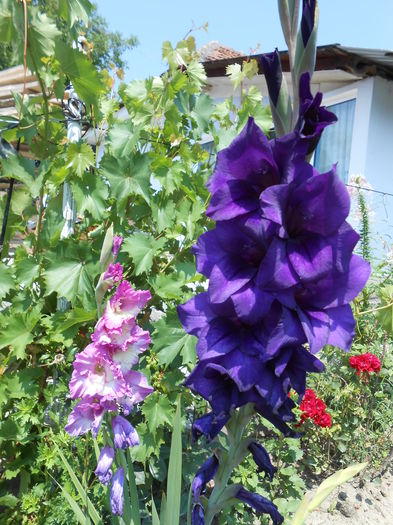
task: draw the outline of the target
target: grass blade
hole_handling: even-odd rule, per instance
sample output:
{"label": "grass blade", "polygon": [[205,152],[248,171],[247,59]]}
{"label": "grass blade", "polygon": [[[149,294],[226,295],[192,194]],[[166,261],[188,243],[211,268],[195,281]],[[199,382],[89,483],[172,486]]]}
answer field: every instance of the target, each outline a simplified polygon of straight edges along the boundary
{"label": "grass blade", "polygon": [[81,525],[90,525],[90,521],[89,517],[84,514],[82,510],[79,506],[78,504],[64,487],[58,483],[56,479],[51,476],[52,478],[59,487],[61,490],[65,498],[69,504],[73,511],[76,518],[80,524]]}
{"label": "grass blade", "polygon": [[178,525],[180,517],[181,488],[182,476],[182,458],[181,423],[181,401],[179,396],[177,403],[177,406],[174,423],[172,437],[168,471],[167,488],[167,525]]}
{"label": "grass blade", "polygon": [[161,504],[160,515],[160,519],[161,525],[168,525],[167,518],[167,502],[166,500],[165,493],[162,493]]}
{"label": "grass blade", "polygon": [[86,492],[82,485],[76,476],[72,468],[65,457],[60,448],[55,444],[60,457],[74,485],[76,490],[83,501],[86,502],[88,512],[94,524],[95,525],[103,525],[102,519],[100,517],[97,511],[93,505]]}
{"label": "grass blade", "polygon": [[191,516],[192,498],[192,483],[190,486],[187,504],[187,525],[192,525],[191,520]]}
{"label": "grass blade", "polygon": [[152,496],[152,525],[160,525],[160,521],[155,504],[154,499]]}
{"label": "grass blade", "polygon": [[128,473],[129,489],[131,501],[131,513],[132,521],[133,525],[140,525],[141,521],[140,520],[140,514],[139,501],[133,465],[130,449],[127,449]]}

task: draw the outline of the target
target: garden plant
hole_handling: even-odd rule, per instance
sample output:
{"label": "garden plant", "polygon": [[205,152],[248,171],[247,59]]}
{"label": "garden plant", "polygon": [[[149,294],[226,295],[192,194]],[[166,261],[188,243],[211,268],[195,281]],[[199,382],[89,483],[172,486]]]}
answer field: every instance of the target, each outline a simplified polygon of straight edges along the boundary
{"label": "garden plant", "polygon": [[[310,82],[315,66],[318,8],[316,0],[278,0],[278,11],[288,49],[293,97],[289,95],[277,50],[263,56],[261,63],[269,90],[270,108],[263,105],[261,92],[249,82],[259,70],[254,58],[228,68],[235,95],[216,105],[205,91],[206,77],[192,35],[175,45],[165,41],[162,50],[167,66],[162,75],[113,87],[123,76],[117,64],[110,69],[89,50],[77,49],[94,9],[88,0],[59,0],[45,11],[40,1],[0,0],[0,37],[15,61],[38,78],[41,95],[14,94],[17,117],[1,117],[0,177],[10,181],[10,191],[0,199],[2,227],[0,279],[0,524],[16,524],[223,525],[259,523],[301,523],[333,488],[368,466],[368,475],[380,477],[393,457],[392,411],[393,407],[393,284],[391,263],[371,261],[367,206],[359,189],[352,202],[361,214],[360,236],[347,221],[352,200],[334,168],[319,174],[310,161],[325,127],[335,124],[336,116],[321,105],[323,95],[310,93]],[[306,490],[329,476],[312,501],[302,500]],[[82,138],[74,143],[66,138],[70,123],[80,127]],[[74,92],[79,112],[73,114],[69,96]],[[67,216],[67,201],[77,212]],[[72,224],[64,235],[65,219]],[[119,118],[121,107],[127,118]]]}

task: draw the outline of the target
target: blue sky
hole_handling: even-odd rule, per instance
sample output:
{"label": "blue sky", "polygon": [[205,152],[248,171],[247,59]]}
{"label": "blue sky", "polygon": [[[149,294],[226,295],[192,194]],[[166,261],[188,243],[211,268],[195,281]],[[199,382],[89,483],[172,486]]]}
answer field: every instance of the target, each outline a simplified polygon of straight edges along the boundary
{"label": "blue sky", "polygon": [[[111,29],[120,31],[126,36],[133,34],[137,36],[140,43],[138,47],[125,55],[128,66],[126,73],[126,80],[160,74],[165,68],[161,58],[161,46],[163,41],[169,40],[174,44],[183,37],[193,25],[198,27],[208,22],[208,32],[200,30],[194,33],[198,47],[212,40],[217,40],[224,44],[247,54],[260,43],[260,52],[268,52],[277,47],[282,50],[286,48],[280,27],[276,0],[143,0],[95,0],[100,14],[105,17]],[[320,18],[318,44],[338,43],[355,47],[393,49],[393,0],[319,0]]]}

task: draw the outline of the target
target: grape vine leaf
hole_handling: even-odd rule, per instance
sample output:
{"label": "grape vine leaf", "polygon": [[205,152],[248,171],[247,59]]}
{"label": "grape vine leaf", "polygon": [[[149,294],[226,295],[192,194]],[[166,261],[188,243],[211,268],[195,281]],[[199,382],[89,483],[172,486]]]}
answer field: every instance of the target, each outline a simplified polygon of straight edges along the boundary
{"label": "grape vine leaf", "polygon": [[153,262],[153,258],[163,247],[166,241],[163,237],[157,240],[151,235],[140,232],[138,232],[125,239],[123,244],[123,248],[130,256],[132,258],[135,265],[135,274],[138,275],[144,272],[148,272],[152,266]]}

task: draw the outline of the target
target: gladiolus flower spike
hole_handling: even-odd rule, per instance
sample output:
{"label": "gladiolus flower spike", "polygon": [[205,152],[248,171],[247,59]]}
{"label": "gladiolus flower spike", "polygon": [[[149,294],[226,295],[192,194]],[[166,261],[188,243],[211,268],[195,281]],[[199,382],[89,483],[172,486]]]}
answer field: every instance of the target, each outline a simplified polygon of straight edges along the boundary
{"label": "gladiolus flower spike", "polygon": [[[298,129],[279,138],[268,140],[252,118],[229,147],[218,152],[216,166],[207,186],[212,196],[206,215],[216,221],[215,228],[203,233],[193,248],[198,271],[209,279],[208,289],[177,308],[179,317],[185,331],[197,337],[198,363],[186,380],[186,386],[209,402],[212,411],[194,422],[193,438],[204,435],[211,441],[225,425],[231,440],[237,438],[232,433],[247,410],[259,413],[286,435],[297,435],[288,424],[294,420],[293,409],[295,404],[288,394],[292,387],[306,401],[306,373],[324,371],[323,363],[314,355],[328,343],[349,351],[354,334],[355,323],[350,304],[363,288],[370,273],[369,264],[353,252],[359,236],[346,221],[350,207],[349,195],[334,166],[328,173],[320,173],[305,160],[325,126],[336,119],[320,107],[320,99],[310,100],[308,89],[303,89],[305,100],[300,110]],[[275,523],[282,523],[275,510],[247,493],[240,492],[230,497],[238,497],[260,511],[269,513]],[[258,466],[271,479],[275,470],[261,446],[253,445],[250,449]],[[218,487],[224,491],[221,464],[236,460],[219,454],[219,463],[211,496],[217,513]],[[324,404],[315,398],[314,403],[318,409],[312,417],[315,424],[323,427],[331,426],[331,416],[326,413]],[[195,500],[194,512],[200,523],[202,510],[198,494]],[[211,514],[208,499],[206,517]]]}
{"label": "gladiolus flower spike", "polygon": [[[81,398],[70,413],[65,429],[71,436],[79,436],[91,430],[95,438],[106,415],[107,417],[107,431],[113,431],[113,441],[115,448],[124,450],[139,444],[138,434],[131,424],[120,412],[128,416],[135,404],[144,400],[153,390],[149,385],[145,375],[133,369],[138,362],[138,355],[145,351],[150,343],[150,334],[136,324],[136,317],[151,297],[150,292],[135,290],[128,281],[122,281],[123,269],[119,263],[110,263],[101,280],[108,283],[107,290],[117,284],[117,289],[108,302],[102,316],[99,320],[91,337],[91,343],[81,352],[75,355],[74,368],[69,386],[71,399]],[[123,515],[123,493],[124,471],[116,462],[114,449],[107,442],[101,451],[95,473],[102,484],[107,485],[112,479],[110,495],[112,514]],[[122,238],[115,235],[112,250],[115,257],[120,249]],[[112,469],[117,466],[115,473],[112,478]]]}

